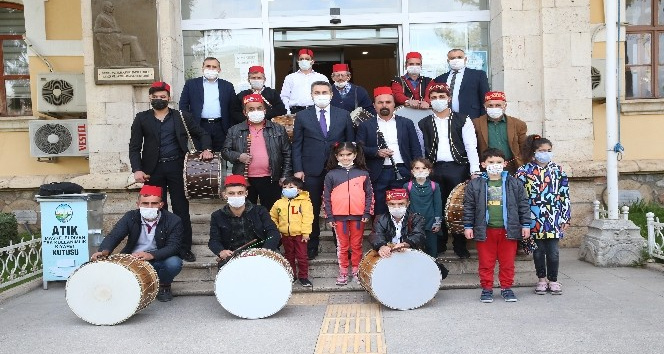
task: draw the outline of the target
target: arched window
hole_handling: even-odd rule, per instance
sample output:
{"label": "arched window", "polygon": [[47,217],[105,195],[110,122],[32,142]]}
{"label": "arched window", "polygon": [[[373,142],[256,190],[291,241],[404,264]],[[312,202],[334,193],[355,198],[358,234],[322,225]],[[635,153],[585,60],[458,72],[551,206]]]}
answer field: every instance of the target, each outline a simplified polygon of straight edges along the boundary
{"label": "arched window", "polygon": [[30,92],[27,47],[22,37],[25,33],[25,24],[22,5],[18,4],[0,1],[0,116],[13,116],[32,115],[32,106]]}

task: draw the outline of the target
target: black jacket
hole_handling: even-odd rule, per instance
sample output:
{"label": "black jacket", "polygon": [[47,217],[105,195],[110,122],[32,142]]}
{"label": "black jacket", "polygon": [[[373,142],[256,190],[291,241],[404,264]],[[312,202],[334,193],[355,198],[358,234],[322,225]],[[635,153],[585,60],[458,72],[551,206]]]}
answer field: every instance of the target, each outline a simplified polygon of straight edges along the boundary
{"label": "black jacket", "polygon": [[[425,237],[424,229],[425,223],[424,217],[419,214],[411,212],[409,209],[403,217],[405,224],[401,229],[401,234],[400,241],[409,244],[410,248],[418,249],[422,248]],[[396,233],[396,229],[392,221],[390,213],[384,213],[375,220],[372,231],[369,236],[369,241],[373,249],[377,251],[383,246],[391,242]]]}
{"label": "black jacket", "polygon": [[222,250],[229,250],[233,251],[241,246],[254,239],[258,238],[265,241],[262,247],[273,250],[277,250],[279,246],[280,234],[277,227],[271,219],[269,213],[263,206],[255,205],[247,201],[245,209],[241,217],[247,219],[252,229],[252,235],[245,235],[240,239],[234,238],[231,229],[231,218],[235,217],[230,210],[230,207],[227,205],[212,213],[211,217],[209,248],[217,257]]}
{"label": "black jacket", "polygon": [[[263,91],[260,93],[266,102],[265,105],[267,109],[265,117],[266,120],[270,120],[277,116],[285,115],[287,111],[281,98],[277,91],[269,87],[264,87]],[[248,90],[244,90],[237,94],[238,99],[240,103],[239,109],[233,113],[234,123],[242,123],[245,119],[243,112],[242,102],[245,96],[255,92],[249,88]]]}
{"label": "black jacket", "polygon": [[[291,145],[288,139],[287,133],[284,127],[278,124],[266,120],[263,135],[269,159],[269,164],[271,171],[271,178],[272,182],[277,181],[282,178],[292,175]],[[247,144],[247,137],[249,133],[249,126],[247,121],[237,124],[230,128],[227,135],[221,152],[224,159],[233,163],[232,173],[242,175],[245,169],[245,164],[239,161],[240,155],[246,152]]]}
{"label": "black jacket", "polygon": [[[158,249],[147,253],[152,253],[154,260],[163,260],[179,253],[180,246],[183,229],[181,219],[176,215],[166,210],[162,209],[160,218],[156,227],[154,238]],[[135,248],[141,233],[142,222],[140,212],[137,208],[128,212],[118,221],[112,230],[104,239],[99,247],[98,251],[107,251],[110,253],[117,247],[124,238],[128,236],[126,246],[122,249],[121,253],[131,254]]]}
{"label": "black jacket", "polygon": [[[156,167],[159,159],[160,139],[160,123],[154,116],[154,112],[151,108],[150,110],[140,112],[136,115],[131,127],[131,135],[129,145],[129,156],[132,172],[141,171],[149,175],[152,174]],[[186,131],[181,117],[179,111],[169,108],[174,123],[177,140],[183,156],[188,150],[188,140]],[[211,148],[211,141],[209,136],[198,124],[194,123],[191,117],[188,113],[183,113],[189,131],[192,137],[201,141],[203,150]]]}

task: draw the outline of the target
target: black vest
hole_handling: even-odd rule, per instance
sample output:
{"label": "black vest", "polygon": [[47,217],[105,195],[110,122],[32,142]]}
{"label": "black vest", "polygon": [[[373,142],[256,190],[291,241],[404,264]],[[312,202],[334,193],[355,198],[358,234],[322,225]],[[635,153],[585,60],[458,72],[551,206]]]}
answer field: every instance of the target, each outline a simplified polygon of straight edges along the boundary
{"label": "black vest", "polygon": [[438,144],[441,139],[448,139],[450,142],[451,151],[454,161],[460,164],[467,164],[469,163],[462,135],[462,130],[467,118],[459,116],[456,112],[452,112],[451,117],[448,121],[448,137],[438,137],[433,114],[419,121],[418,125],[423,134],[424,145],[425,149],[425,157],[433,163],[437,162],[437,156]]}

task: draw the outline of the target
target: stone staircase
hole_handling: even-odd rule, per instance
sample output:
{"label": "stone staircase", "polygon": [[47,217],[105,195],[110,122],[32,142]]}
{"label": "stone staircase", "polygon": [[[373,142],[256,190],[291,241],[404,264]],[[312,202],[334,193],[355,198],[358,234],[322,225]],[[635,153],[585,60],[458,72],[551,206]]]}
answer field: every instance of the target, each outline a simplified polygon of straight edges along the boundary
{"label": "stone staircase", "polygon": [[[196,262],[184,262],[182,271],[176,278],[172,286],[174,295],[214,295],[214,283],[217,272],[216,258],[208,248],[210,214],[222,204],[218,201],[198,201],[192,202],[191,210],[197,212],[192,214],[193,242],[192,251],[197,257]],[[312,288],[302,287],[297,281],[293,287],[293,292],[365,291],[362,287],[354,281],[345,286],[337,286],[335,282],[338,271],[338,265],[332,232],[326,229],[321,231],[320,252],[316,259],[309,262],[309,277],[313,284]],[[477,253],[473,248],[473,242],[469,242],[471,258],[463,260],[458,258],[451,250],[451,245],[447,246],[450,250],[440,257],[450,272],[448,276],[441,284],[442,289],[479,288],[478,267]],[[517,257],[516,262],[515,286],[535,286],[536,280],[532,256],[526,256],[520,253]],[[370,231],[365,231],[364,252],[370,249],[366,238]],[[497,270],[494,285],[497,286]]]}

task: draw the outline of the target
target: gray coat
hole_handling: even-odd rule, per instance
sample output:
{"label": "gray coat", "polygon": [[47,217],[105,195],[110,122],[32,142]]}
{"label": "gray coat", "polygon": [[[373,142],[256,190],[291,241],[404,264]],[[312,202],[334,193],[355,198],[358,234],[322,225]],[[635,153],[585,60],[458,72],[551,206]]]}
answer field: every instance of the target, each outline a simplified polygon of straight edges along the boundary
{"label": "gray coat", "polygon": [[[503,188],[503,213],[504,223],[508,239],[517,240],[522,240],[521,228],[530,228],[530,211],[524,185],[519,180],[505,172],[502,173]],[[487,225],[489,218],[487,203],[487,192],[488,176],[484,173],[481,177],[473,179],[469,182],[465,190],[463,224],[466,229],[472,228],[474,233],[474,239],[477,241],[485,241]]]}

